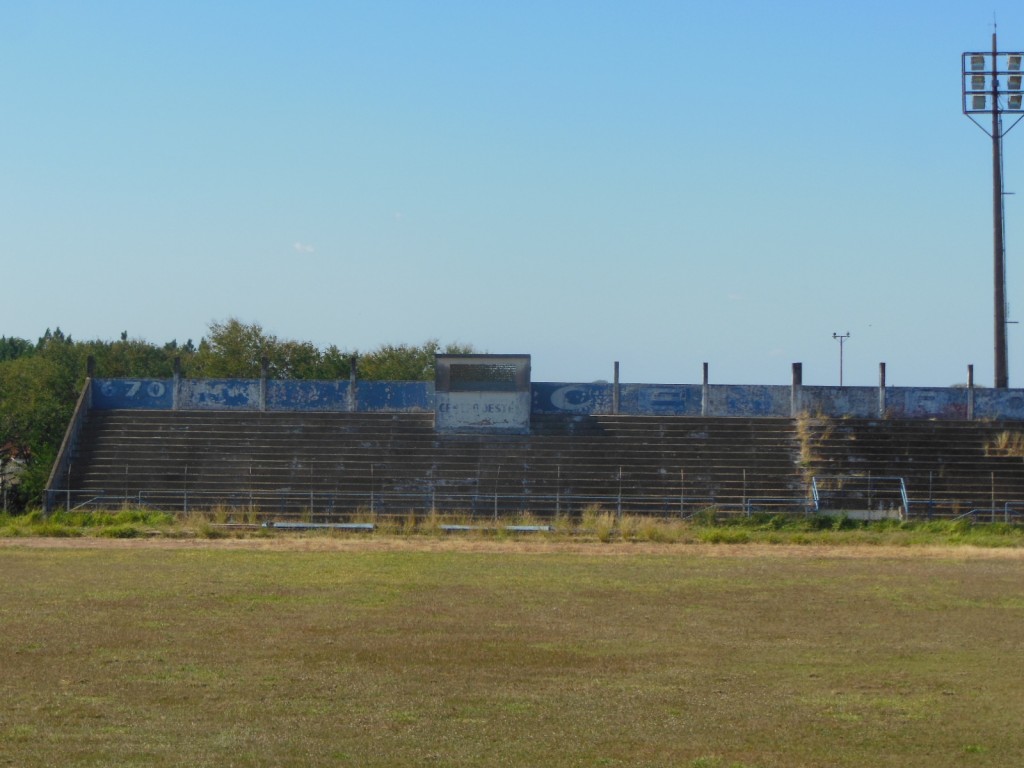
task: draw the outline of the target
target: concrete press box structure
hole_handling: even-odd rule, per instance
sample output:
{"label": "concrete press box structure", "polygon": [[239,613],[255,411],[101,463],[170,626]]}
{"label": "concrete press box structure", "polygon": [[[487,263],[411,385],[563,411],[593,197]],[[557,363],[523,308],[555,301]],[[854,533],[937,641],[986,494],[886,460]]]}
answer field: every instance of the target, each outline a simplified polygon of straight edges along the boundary
{"label": "concrete press box structure", "polygon": [[530,430],[531,398],[530,355],[491,355],[487,354],[455,355],[443,354],[436,357],[435,403],[435,429],[440,432],[479,432],[525,434]]}

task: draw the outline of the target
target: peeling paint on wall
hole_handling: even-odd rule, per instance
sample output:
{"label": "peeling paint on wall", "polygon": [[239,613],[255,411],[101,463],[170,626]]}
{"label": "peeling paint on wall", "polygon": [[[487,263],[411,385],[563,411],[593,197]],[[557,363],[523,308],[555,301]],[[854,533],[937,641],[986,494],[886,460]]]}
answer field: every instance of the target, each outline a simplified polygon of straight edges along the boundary
{"label": "peeling paint on wall", "polygon": [[212,410],[260,410],[260,380],[216,379],[200,380],[189,379],[180,381],[179,396],[179,409]]}
{"label": "peeling paint on wall", "polygon": [[886,409],[888,417],[897,418],[920,418],[965,419],[967,415],[967,400],[968,394],[966,389],[940,388],[886,388]]}
{"label": "peeling paint on wall", "polygon": [[976,419],[1003,419],[1024,420],[1024,390],[1010,390],[974,389],[974,414]]}
{"label": "peeling paint on wall", "polygon": [[325,411],[342,412],[350,410],[349,381],[318,381],[272,380],[267,382],[267,409],[274,411]]}
{"label": "peeling paint on wall", "polygon": [[791,415],[791,388],[787,386],[729,385],[711,385],[709,389],[709,404],[708,415],[722,415],[726,414],[748,417],[787,417]]}
{"label": "peeling paint on wall", "polygon": [[530,397],[528,393],[470,392],[446,393],[436,393],[436,428],[440,431],[458,431],[467,430],[512,433],[529,431],[530,413]]}
{"label": "peeling paint on wall", "polygon": [[877,387],[803,387],[801,391],[801,410],[811,414],[831,414],[867,418],[879,417],[879,391]]}

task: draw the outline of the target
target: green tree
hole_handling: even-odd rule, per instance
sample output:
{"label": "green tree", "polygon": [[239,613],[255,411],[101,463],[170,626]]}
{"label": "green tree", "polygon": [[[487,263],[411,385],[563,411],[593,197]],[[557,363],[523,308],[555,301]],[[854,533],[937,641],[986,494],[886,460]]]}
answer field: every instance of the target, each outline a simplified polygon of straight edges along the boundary
{"label": "green tree", "polygon": [[434,379],[435,371],[435,355],[442,351],[447,354],[466,354],[474,352],[471,345],[449,344],[442,349],[438,341],[434,338],[418,346],[386,344],[358,359],[358,376],[370,380],[419,381],[430,381]]}
{"label": "green tree", "polygon": [[208,336],[201,340],[198,349],[192,358],[189,375],[198,378],[258,378],[261,372],[261,361],[264,356],[270,357],[271,350],[278,344],[276,337],[266,334],[258,323],[246,324],[234,317],[222,322],[210,322]]}
{"label": "green tree", "polygon": [[24,339],[13,337],[0,337],[0,362],[2,362],[33,354],[35,350],[35,346],[31,342]]}
{"label": "green tree", "polygon": [[160,348],[143,340],[123,338],[115,342],[92,341],[82,344],[78,356],[93,356],[96,363],[96,375],[101,378],[169,378],[173,373],[173,360],[176,355],[176,350],[168,350],[167,347]]}
{"label": "green tree", "polygon": [[0,363],[0,443],[27,461],[27,470],[18,488],[21,503],[37,499],[45,484],[52,462],[73,412],[81,384],[69,358],[52,355],[37,354]]}
{"label": "green tree", "polygon": [[351,372],[351,361],[352,354],[343,351],[334,345],[330,345],[321,353],[320,374],[317,378],[324,380],[349,379]]}
{"label": "green tree", "polygon": [[[96,375],[101,378],[166,378],[172,375],[174,357],[181,357],[185,374],[199,378],[255,378],[260,375],[262,358],[267,357],[271,378],[332,380],[349,378],[352,353],[332,345],[321,351],[312,342],[283,340],[265,332],[260,325],[232,319],[213,323],[197,348],[190,339],[183,346],[174,341],[158,346],[122,333],[117,341],[76,342],[59,328],[46,330],[34,345],[25,339],[0,337],[0,450],[27,460],[27,468],[18,487],[22,502],[39,498],[85,379],[89,355],[96,359]],[[474,352],[470,345],[449,344],[443,348],[436,339],[417,345],[384,345],[359,357],[359,378],[378,380],[433,380],[435,355],[440,351],[453,354]]]}

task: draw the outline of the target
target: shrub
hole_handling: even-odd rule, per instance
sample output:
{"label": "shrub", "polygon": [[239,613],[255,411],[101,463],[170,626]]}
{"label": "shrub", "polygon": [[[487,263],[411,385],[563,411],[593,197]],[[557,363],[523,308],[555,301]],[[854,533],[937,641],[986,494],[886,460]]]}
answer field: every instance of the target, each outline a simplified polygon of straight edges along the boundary
{"label": "shrub", "polygon": [[137,526],[130,524],[119,524],[101,528],[97,533],[98,536],[109,538],[116,538],[123,539],[139,537],[142,533]]}
{"label": "shrub", "polygon": [[748,531],[741,529],[717,528],[712,528],[699,532],[699,538],[703,543],[721,544],[719,543],[730,544],[748,543],[750,540],[750,535]]}

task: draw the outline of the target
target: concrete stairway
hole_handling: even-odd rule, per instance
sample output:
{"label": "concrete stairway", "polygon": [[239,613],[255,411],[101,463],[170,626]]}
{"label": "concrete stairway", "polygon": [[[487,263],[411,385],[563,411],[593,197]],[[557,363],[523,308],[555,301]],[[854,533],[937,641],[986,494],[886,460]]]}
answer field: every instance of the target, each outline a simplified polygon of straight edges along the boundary
{"label": "concrete stairway", "polygon": [[[976,516],[983,519],[1019,519],[1024,507],[1024,434],[1024,425],[1018,422],[989,422],[848,419],[801,419],[800,428],[803,441],[802,461],[808,481],[815,475],[827,490],[830,504],[853,509],[887,507],[899,502],[893,491],[894,485],[878,477],[902,477],[909,497],[911,517],[954,516],[984,509]],[[1014,448],[1014,435],[1020,436]]]}
{"label": "concrete stairway", "polygon": [[802,508],[807,494],[797,464],[799,446],[792,420],[613,416],[577,417],[535,417],[531,435],[438,435],[431,414],[384,414],[170,411],[93,411],[89,415],[68,477],[58,480],[58,487],[70,488],[62,503],[113,506],[126,502],[177,510],[224,506],[255,511],[268,517],[308,514],[327,516],[359,510],[396,514],[434,509],[484,515],[529,511],[537,514],[576,513],[594,503],[608,510],[671,516],[688,515],[712,503],[728,510]]}

